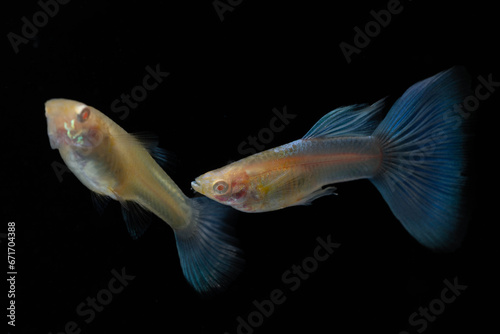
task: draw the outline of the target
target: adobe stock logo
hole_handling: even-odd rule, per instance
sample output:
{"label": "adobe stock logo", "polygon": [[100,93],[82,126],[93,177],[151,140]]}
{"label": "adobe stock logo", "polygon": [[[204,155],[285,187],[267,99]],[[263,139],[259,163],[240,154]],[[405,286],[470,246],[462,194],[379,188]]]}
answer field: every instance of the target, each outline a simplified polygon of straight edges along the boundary
{"label": "adobe stock logo", "polygon": [[118,98],[111,102],[110,108],[113,113],[122,113],[119,117],[122,121],[129,116],[130,110],[138,107],[140,102],[144,101],[148,97],[148,92],[152,92],[171,74],[168,72],[161,71],[159,62],[154,69],[148,65],[145,68],[146,73],[143,78],[141,84],[135,86],[130,90],[130,94],[122,93],[119,98]]}
{"label": "adobe stock logo", "polygon": [[213,0],[212,4],[221,22],[223,22],[225,18],[225,13],[227,12],[231,12],[244,1],[242,0]]}
{"label": "adobe stock logo", "polygon": [[238,153],[242,155],[246,155],[253,154],[257,153],[265,149],[266,145],[270,143],[274,140],[274,134],[283,131],[290,122],[293,119],[298,115],[287,112],[287,108],[285,104],[281,111],[276,108],[273,108],[272,111],[274,115],[269,122],[269,127],[265,127],[260,129],[256,136],[250,135],[246,138],[248,139],[243,141],[238,145]]}
{"label": "adobe stock logo", "polygon": [[31,20],[24,16],[21,18],[22,24],[20,35],[13,32],[8,32],[7,37],[16,55],[19,51],[20,44],[28,44],[29,40],[35,38],[41,28],[45,27],[48,23],[50,18],[54,17],[59,13],[60,5],[68,4],[70,0],[41,0],[37,2],[41,10],[36,12],[32,15]]}
{"label": "adobe stock logo", "polygon": [[[332,241],[331,234],[325,238],[319,237],[316,238],[317,244],[310,256],[303,258],[300,264],[294,264],[281,275],[281,280],[285,287],[273,289],[269,294],[269,299],[264,299],[260,301],[254,300],[252,303],[254,310],[249,313],[244,317],[238,316],[236,320],[238,324],[235,333],[240,334],[252,334],[258,327],[262,326],[266,319],[272,316],[278,306],[286,302],[287,298],[287,294],[298,290],[304,281],[310,278],[312,274],[317,271],[321,263],[326,262],[330,257],[341,245]],[[231,334],[227,332],[223,334]]]}
{"label": "adobe stock logo", "polygon": [[[114,297],[119,294],[128,286],[131,281],[135,279],[135,276],[127,273],[124,266],[119,273],[115,268],[111,270],[112,277],[108,282],[107,286],[98,291],[94,297],[87,297],[86,300],[77,305],[76,310],[76,314],[81,317],[84,323],[89,324],[95,319],[98,313],[103,311],[107,305],[108,305],[112,302]],[[71,320],[66,323],[63,330],[55,333],[56,334],[78,334],[83,332],[78,322]],[[51,331],[49,334],[53,334]]]}
{"label": "adobe stock logo", "polygon": [[[447,278],[443,282],[445,286],[441,291],[440,296],[430,301],[427,307],[419,307],[417,312],[411,314],[408,319],[409,324],[415,329],[417,333],[423,333],[427,328],[429,322],[434,322],[440,314],[441,315],[445,310],[447,305],[453,303],[462,292],[466,290],[468,286],[459,283],[456,276],[451,283]],[[400,331],[399,334],[410,334],[410,331]]]}
{"label": "adobe stock logo", "polygon": [[351,64],[353,54],[358,54],[370,44],[372,38],[376,37],[381,33],[382,29],[387,27],[391,22],[393,16],[401,13],[404,9],[399,0],[389,0],[387,4],[387,9],[382,9],[378,11],[372,10],[371,9],[370,14],[374,19],[366,23],[363,30],[357,26],[354,27],[355,34],[353,40],[354,46],[348,43],[343,41],[339,44],[339,46],[348,64]]}

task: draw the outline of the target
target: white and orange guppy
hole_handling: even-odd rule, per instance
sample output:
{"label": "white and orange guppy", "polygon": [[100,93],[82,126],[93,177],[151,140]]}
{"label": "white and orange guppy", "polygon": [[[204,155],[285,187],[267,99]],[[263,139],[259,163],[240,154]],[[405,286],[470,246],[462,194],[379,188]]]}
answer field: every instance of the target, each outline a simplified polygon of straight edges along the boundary
{"label": "white and orange guppy", "polygon": [[53,99],[46,102],[45,106],[50,144],[53,149],[58,149],[64,161],[70,169],[85,186],[97,194],[107,196],[121,203],[128,229],[133,238],[140,236],[145,228],[143,220],[133,216],[138,207],[151,211],[174,229],[182,270],[188,282],[200,293],[210,293],[223,287],[231,281],[242,268],[242,260],[234,238],[230,234],[230,229],[224,220],[231,209],[203,197],[191,199],[187,198],[149,153],[158,149],[129,134],[101,112],[80,102],[63,99]]}
{"label": "white and orange guppy", "polygon": [[322,196],[334,193],[335,187],[325,187],[333,183],[368,178],[380,192],[394,214],[412,236],[425,246],[438,251],[451,251],[458,247],[463,237],[466,224],[465,209],[463,198],[465,179],[463,172],[466,161],[464,149],[466,139],[461,118],[454,110],[469,94],[469,77],[463,67],[455,67],[412,85],[395,103],[381,122],[375,121],[376,116],[383,108],[383,100],[370,105],[357,105],[339,108],[322,117],[303,138],[294,142],[258,153],[197,177],[191,184],[193,189],[218,202],[245,212],[262,212],[280,209],[295,205],[305,205]]}

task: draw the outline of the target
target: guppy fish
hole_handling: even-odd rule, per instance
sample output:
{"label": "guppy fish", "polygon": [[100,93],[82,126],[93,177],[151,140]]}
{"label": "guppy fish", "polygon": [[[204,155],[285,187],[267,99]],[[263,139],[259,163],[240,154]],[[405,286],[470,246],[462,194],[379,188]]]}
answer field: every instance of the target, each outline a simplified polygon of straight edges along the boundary
{"label": "guppy fish", "polygon": [[465,180],[463,172],[466,161],[464,146],[466,140],[461,119],[454,109],[469,95],[470,79],[464,68],[454,67],[413,85],[396,101],[381,122],[374,120],[384,106],[383,99],[371,105],[354,105],[333,110],[318,121],[302,139],[258,153],[199,176],[191,184],[193,189],[218,202],[245,212],[262,212],[280,209],[296,205],[307,205],[319,197],[334,193],[335,187],[324,187],[335,183],[365,178],[370,180],[380,192],[394,214],[412,236],[425,246],[434,250],[451,251],[458,247],[463,237],[466,223],[463,196]]}
{"label": "guppy fish", "polygon": [[96,109],[79,102],[65,99],[52,99],[45,103],[48,132],[51,147],[58,150],[68,167],[85,186],[97,194],[107,196],[121,203],[129,232],[134,239],[140,236],[146,227],[143,222],[133,215],[139,207],[153,213],[174,229],[182,270],[189,283],[200,293],[209,293],[222,287],[235,277],[242,265],[239,249],[235,246],[235,240],[229,233],[228,226],[224,221],[230,209],[203,197],[191,199],[185,196],[173,181],[156,162],[150,154],[148,144],[129,134],[105,115]]}

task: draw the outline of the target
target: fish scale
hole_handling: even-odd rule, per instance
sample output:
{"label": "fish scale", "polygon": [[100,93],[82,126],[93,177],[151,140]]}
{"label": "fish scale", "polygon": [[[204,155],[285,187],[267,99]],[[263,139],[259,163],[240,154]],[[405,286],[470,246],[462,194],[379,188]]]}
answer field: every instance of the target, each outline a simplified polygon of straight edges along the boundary
{"label": "fish scale", "polygon": [[286,188],[280,189],[273,189],[273,192],[282,196],[289,196],[289,199],[277,198],[277,201],[291,205],[304,198],[312,192],[319,189],[324,185],[356,179],[372,177],[376,172],[381,160],[381,155],[377,140],[371,137],[339,137],[341,138],[299,140],[268,151],[265,155],[270,160],[270,164],[281,165],[285,176],[276,176],[289,178],[289,182],[278,182]]}

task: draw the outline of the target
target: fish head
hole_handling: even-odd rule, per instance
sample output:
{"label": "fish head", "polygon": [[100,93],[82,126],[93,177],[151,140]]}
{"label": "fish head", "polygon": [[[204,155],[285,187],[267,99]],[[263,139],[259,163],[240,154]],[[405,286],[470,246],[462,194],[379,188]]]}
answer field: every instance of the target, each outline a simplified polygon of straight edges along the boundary
{"label": "fish head", "polygon": [[101,113],[97,110],[80,102],[64,99],[50,99],[45,104],[45,113],[47,120],[47,129],[51,147],[53,149],[67,149],[78,150],[82,152],[89,153],[96,147],[101,144],[105,135],[105,127],[100,117]]}
{"label": "fish head", "polygon": [[196,178],[191,184],[192,188],[196,191],[222,204],[227,205],[244,212],[253,212],[250,180],[246,172],[239,168],[235,168],[231,164],[224,167],[206,173]]}
{"label": "fish head", "polygon": [[74,175],[89,189],[99,194],[109,196],[116,199],[113,190],[120,181],[120,175],[116,173],[116,161],[113,157],[114,140],[112,134],[112,124],[109,119],[97,109],[80,102],[64,99],[51,99],[45,103],[45,113],[47,120],[47,129],[51,147],[58,150],[63,160]]}

